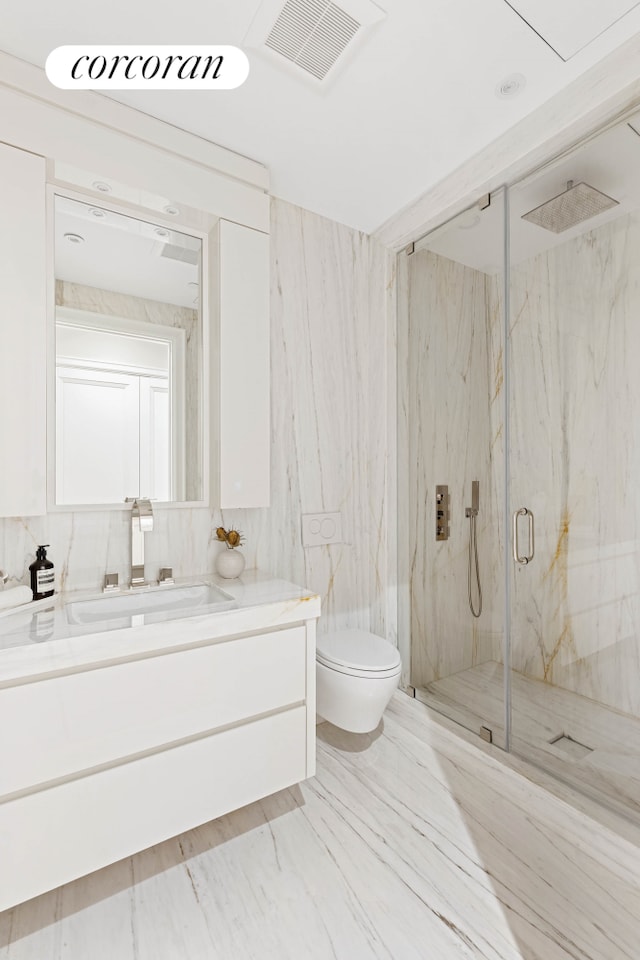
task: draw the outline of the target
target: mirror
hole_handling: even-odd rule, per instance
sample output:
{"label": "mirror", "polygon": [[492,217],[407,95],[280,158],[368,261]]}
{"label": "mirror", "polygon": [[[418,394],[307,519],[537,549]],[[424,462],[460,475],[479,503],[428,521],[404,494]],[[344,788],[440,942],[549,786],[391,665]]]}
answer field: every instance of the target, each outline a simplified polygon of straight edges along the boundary
{"label": "mirror", "polygon": [[202,301],[203,239],[88,202],[55,195],[55,355],[56,379],[55,452],[55,503],[61,505],[120,504],[134,496],[172,502],[204,500],[204,387]]}

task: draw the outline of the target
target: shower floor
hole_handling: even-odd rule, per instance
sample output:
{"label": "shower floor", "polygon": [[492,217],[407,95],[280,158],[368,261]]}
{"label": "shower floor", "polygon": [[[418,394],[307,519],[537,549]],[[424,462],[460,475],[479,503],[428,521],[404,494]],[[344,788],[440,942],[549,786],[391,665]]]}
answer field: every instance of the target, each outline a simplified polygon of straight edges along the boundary
{"label": "shower floor", "polygon": [[[511,676],[512,720],[511,745],[512,751],[617,809],[640,817],[640,719],[617,711],[570,691],[512,672]],[[503,664],[489,661],[416,690],[416,698],[468,728],[479,732],[481,725],[492,729],[494,742],[502,745],[504,741],[504,713]]]}

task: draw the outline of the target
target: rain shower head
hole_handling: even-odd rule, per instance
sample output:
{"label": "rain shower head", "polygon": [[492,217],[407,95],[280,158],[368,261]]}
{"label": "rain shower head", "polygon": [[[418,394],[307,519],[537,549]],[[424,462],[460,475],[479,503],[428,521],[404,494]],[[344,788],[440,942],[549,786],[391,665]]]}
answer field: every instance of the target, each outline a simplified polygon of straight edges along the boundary
{"label": "rain shower head", "polygon": [[560,233],[606,210],[618,205],[618,202],[591,186],[583,182],[574,185],[572,181],[568,181],[566,190],[557,196],[549,200],[523,215],[522,218],[555,233]]}

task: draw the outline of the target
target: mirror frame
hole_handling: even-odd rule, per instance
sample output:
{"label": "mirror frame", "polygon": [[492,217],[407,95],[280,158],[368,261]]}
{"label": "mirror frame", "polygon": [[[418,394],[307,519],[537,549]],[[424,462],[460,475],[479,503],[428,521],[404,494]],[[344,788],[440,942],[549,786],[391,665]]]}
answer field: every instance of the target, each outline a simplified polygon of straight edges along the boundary
{"label": "mirror frame", "polygon": [[169,217],[148,208],[96,196],[91,193],[64,186],[54,180],[48,182],[46,188],[47,256],[47,342],[46,347],[47,365],[46,414],[47,436],[47,511],[53,513],[130,510],[129,506],[123,503],[60,504],[56,502],[56,310],[55,283],[55,197],[60,196],[83,203],[97,204],[118,214],[138,219],[190,235],[201,241],[200,315],[202,328],[201,347],[202,377],[200,400],[202,413],[200,440],[202,472],[202,499],[185,501],[153,501],[154,505],[166,509],[209,507],[211,502],[211,457],[216,445],[212,441],[214,426],[211,408],[211,362],[212,354],[211,333],[215,326],[212,322],[210,307],[216,301],[209,288],[216,273],[210,262],[210,235],[189,223],[186,217]]}

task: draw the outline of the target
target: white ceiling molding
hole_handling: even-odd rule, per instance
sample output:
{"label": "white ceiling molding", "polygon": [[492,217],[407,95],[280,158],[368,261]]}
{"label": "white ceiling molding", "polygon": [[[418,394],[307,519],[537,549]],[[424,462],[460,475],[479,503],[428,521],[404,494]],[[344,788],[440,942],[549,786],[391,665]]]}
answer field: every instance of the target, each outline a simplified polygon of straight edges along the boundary
{"label": "white ceiling molding", "polygon": [[30,98],[59,108],[65,111],[118,131],[177,155],[190,157],[193,162],[214,169],[222,174],[263,189],[269,190],[269,173],[264,165],[192,133],[95,92],[87,90],[69,91],[54,87],[48,80],[43,69],[0,50],[0,85]]}
{"label": "white ceiling molding", "polygon": [[504,0],[564,61],[568,60],[598,37],[635,7],[639,5],[638,0],[609,0],[605,3],[601,0],[539,0]]}
{"label": "white ceiling molding", "polygon": [[[208,154],[207,146],[213,147],[209,163],[194,161],[190,144],[200,143],[200,138],[128,107],[115,103],[93,91],[61,91],[49,84],[43,70],[29,66],[8,55],[0,54],[0,111],[3,141],[47,158],[51,164],[50,175],[58,179],[57,169],[62,165],[65,170],[83,169],[90,182],[104,181],[126,184],[141,197],[152,195],[163,198],[165,205],[187,206],[194,210],[222,217],[268,233],[270,226],[270,199],[262,184],[268,177],[268,171],[261,165],[215,145],[202,142],[198,157]],[[259,185],[244,179],[255,174]],[[218,156],[225,168],[222,173],[218,166]]]}

